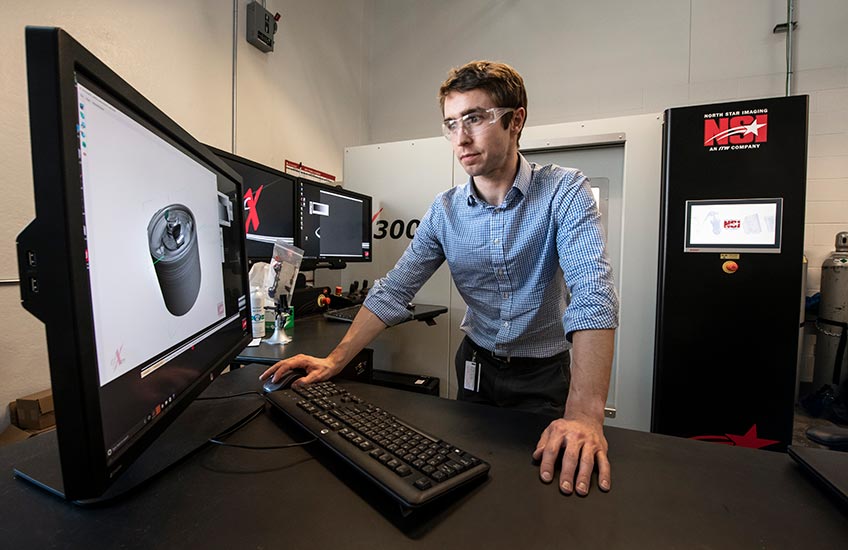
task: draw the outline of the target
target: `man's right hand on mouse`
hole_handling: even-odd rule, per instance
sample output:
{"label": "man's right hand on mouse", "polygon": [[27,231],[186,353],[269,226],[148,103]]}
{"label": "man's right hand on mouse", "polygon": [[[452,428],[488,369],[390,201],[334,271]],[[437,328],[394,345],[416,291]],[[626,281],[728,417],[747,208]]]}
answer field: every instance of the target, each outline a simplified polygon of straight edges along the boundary
{"label": "man's right hand on mouse", "polygon": [[275,382],[285,374],[295,368],[303,369],[308,374],[296,380],[294,385],[309,384],[327,380],[338,374],[350,361],[357,354],[381,332],[387,327],[379,318],[366,307],[362,307],[342,340],[327,357],[321,358],[301,354],[277,362],[260,376],[260,380],[265,380],[271,376]]}
{"label": "man's right hand on mouse", "polygon": [[261,382],[270,378],[275,382],[279,380],[286,373],[296,368],[300,368],[306,371],[306,376],[300,378],[295,381],[293,385],[309,384],[330,379],[338,373],[341,369],[336,367],[333,361],[328,358],[319,358],[302,354],[282,360],[276,363],[265,371],[260,376]]}

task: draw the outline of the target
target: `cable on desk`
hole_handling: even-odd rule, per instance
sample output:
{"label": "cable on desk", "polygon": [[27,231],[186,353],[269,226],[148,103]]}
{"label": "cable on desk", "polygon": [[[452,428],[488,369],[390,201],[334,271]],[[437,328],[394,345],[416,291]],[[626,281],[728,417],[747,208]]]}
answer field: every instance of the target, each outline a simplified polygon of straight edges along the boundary
{"label": "cable on desk", "polygon": [[[265,407],[263,402],[263,406],[260,407],[243,420],[227,430],[208,440],[209,443],[220,446],[252,450],[270,450],[283,449],[307,445],[316,442],[317,438],[302,442],[298,442],[280,445],[266,446],[257,446],[222,442],[222,439],[231,435],[241,429],[254,420],[263,412]],[[245,395],[253,393],[263,396],[258,392],[247,392],[244,394],[237,394],[228,397],[234,397],[237,395]]]}
{"label": "cable on desk", "polygon": [[231,444],[215,439],[210,439],[209,443],[225,447],[229,447],[252,450],[273,450],[290,448],[307,445],[318,441],[316,437],[312,439],[307,441],[280,445],[268,446],[257,446],[237,444]]}
{"label": "cable on desk", "polygon": [[256,391],[249,391],[240,393],[227,395],[206,397],[199,397],[195,399],[196,401],[213,400],[217,400],[226,399],[243,396],[250,395],[257,395],[264,398],[263,393]]}

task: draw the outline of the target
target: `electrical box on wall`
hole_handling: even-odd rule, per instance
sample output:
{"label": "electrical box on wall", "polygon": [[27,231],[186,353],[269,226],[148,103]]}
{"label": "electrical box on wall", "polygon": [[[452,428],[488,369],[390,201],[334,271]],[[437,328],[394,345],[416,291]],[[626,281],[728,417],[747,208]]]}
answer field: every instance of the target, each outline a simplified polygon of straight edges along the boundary
{"label": "electrical box on wall", "polygon": [[247,6],[247,27],[246,36],[248,42],[263,52],[270,52],[274,50],[274,36],[277,30],[277,22],[280,17],[279,13],[273,15],[268,11],[257,1],[252,1]]}

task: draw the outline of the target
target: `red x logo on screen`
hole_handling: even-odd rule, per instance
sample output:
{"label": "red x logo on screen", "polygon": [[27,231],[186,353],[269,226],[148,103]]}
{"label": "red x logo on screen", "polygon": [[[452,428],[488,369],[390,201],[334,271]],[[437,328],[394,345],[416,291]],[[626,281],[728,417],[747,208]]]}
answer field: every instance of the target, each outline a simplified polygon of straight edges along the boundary
{"label": "red x logo on screen", "polygon": [[260,186],[254,196],[253,189],[248,189],[244,197],[244,208],[248,211],[245,224],[245,232],[247,233],[251,231],[250,227],[253,226],[253,231],[257,231],[259,227],[260,222],[256,206],[264,186]]}

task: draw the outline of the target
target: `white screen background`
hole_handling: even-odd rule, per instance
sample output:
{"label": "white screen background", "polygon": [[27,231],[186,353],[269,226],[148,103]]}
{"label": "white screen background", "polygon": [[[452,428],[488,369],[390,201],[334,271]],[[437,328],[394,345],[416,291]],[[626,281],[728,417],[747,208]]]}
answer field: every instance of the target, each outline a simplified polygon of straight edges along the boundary
{"label": "white screen background", "polygon": [[[223,318],[225,314],[216,175],[104,101],[82,85],[78,85],[80,105],[80,134],[90,278],[98,367],[102,386]],[[167,310],[149,251],[147,227],[154,213],[171,204],[182,204],[191,210],[195,218],[201,270],[201,286],[196,302],[186,314],[176,317]]]}
{"label": "white screen background", "polygon": [[780,220],[776,219],[777,207],[776,203],[765,203],[699,204],[691,204],[689,216],[690,233],[689,246],[708,245],[763,245],[774,246],[776,237],[776,233]]}

